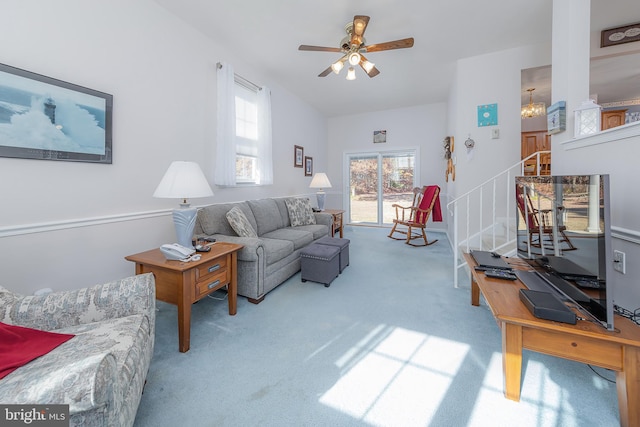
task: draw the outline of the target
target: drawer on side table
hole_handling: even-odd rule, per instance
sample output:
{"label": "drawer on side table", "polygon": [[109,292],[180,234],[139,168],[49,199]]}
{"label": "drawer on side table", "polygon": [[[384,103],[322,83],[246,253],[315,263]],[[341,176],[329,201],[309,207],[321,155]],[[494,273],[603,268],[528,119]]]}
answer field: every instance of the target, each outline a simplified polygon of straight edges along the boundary
{"label": "drawer on side table", "polygon": [[198,299],[223,287],[229,283],[230,279],[229,269],[227,267],[227,257],[223,257],[212,261],[212,262],[199,266],[196,271],[195,298]]}

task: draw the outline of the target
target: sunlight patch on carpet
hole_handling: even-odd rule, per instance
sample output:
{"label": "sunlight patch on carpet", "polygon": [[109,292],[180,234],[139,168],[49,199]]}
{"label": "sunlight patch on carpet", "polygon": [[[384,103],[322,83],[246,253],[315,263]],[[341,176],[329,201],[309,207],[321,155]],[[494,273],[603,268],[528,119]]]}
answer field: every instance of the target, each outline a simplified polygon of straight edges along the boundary
{"label": "sunlight patch on carpet", "polygon": [[[548,370],[542,363],[530,360],[526,364],[526,381],[522,386],[520,402],[511,401],[506,399],[503,392],[502,353],[494,353],[488,366],[484,381],[476,400],[469,424],[474,426],[491,425],[507,425],[514,418],[514,413],[522,419],[521,427],[532,426],[541,427],[550,426],[577,427],[575,411],[568,401],[567,392],[550,379]],[[495,411],[498,406],[501,411]],[[523,364],[523,377],[525,372]],[[491,424],[486,424],[489,419]]]}
{"label": "sunlight patch on carpet", "polygon": [[332,388],[321,396],[320,402],[333,408],[372,425],[426,425],[433,417],[459,369],[469,350],[469,345],[397,327],[379,326],[343,355],[336,363],[342,370],[342,375]]}

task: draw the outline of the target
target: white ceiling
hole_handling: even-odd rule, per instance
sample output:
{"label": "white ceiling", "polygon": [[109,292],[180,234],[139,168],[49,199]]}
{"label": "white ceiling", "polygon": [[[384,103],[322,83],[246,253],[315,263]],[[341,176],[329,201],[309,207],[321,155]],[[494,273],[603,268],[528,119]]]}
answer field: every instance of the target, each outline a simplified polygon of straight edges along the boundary
{"label": "white ceiling", "polygon": [[[154,0],[159,4],[217,42],[225,43],[241,52],[247,63],[258,69],[329,117],[439,102],[446,102],[456,60],[524,45],[551,41],[552,0],[450,0],[435,2],[420,0],[334,0],[314,1],[292,0]],[[346,81],[346,71],[321,78],[316,76],[342,55],[337,53],[298,51],[299,44],[336,47],[345,35],[344,26],[357,14],[371,16],[365,35],[367,45],[412,37],[416,40],[413,48],[370,53],[366,56],[382,73],[371,79],[358,67],[356,81]],[[592,0],[592,31],[640,21],[640,8],[638,0]]]}

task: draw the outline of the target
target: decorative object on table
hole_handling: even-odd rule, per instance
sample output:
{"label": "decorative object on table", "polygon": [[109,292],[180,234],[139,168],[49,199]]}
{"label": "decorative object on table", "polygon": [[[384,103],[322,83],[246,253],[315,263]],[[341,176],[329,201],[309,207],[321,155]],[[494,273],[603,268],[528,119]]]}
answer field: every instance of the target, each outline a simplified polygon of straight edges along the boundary
{"label": "decorative object on table", "polygon": [[620,27],[606,29],[601,32],[601,48],[621,44],[638,41],[640,41],[640,23],[636,23]]}
{"label": "decorative object on table", "polygon": [[294,167],[298,167],[301,168],[303,167],[304,159],[303,153],[304,151],[303,147],[295,145],[294,146]]}
{"label": "decorative object on table", "polygon": [[533,93],[535,90],[535,88],[530,88],[526,90],[529,92],[529,104],[521,106],[521,118],[524,119],[537,117],[546,115],[546,106],[544,102],[540,102],[536,103],[533,102]]}
{"label": "decorative object on table", "polygon": [[600,132],[601,128],[601,107],[591,99],[583,102],[575,111],[575,118],[574,137],[580,137],[578,136],[588,135]]}
{"label": "decorative object on table", "polygon": [[483,105],[479,105],[477,108],[478,118],[478,127],[493,126],[498,124],[498,104],[487,104]]}
{"label": "decorative object on table", "polygon": [[371,53],[387,50],[409,48],[413,46],[414,42],[414,38],[408,38],[387,42],[379,43],[367,46],[364,36],[370,17],[362,15],[356,15],[352,22],[348,22],[345,26],[346,37],[341,40],[338,47],[326,47],[318,46],[300,45],[298,49],[302,51],[313,51],[334,52],[343,54],[343,56],[318,75],[318,77],[324,77],[333,72],[338,75],[347,61],[349,65],[346,80],[356,80],[355,66],[359,65],[367,74],[371,78],[381,73],[375,66],[364,57],[363,52]]}
{"label": "decorative object on table", "polygon": [[196,208],[191,208],[187,200],[189,198],[196,198],[213,196],[213,193],[199,165],[195,162],[177,161],[173,161],[169,167],[155,191],[152,197],[161,198],[176,198],[181,199],[180,208],[173,210],[173,216],[178,242],[181,245],[189,248],[193,248],[192,238],[195,225],[197,210]]}
{"label": "decorative object on table", "polygon": [[452,176],[452,181],[455,181],[455,167],[452,156],[454,149],[454,136],[447,136],[443,141],[444,153],[444,157],[447,161],[447,168],[445,174],[445,179],[448,183],[449,175],[450,173]]}
{"label": "decorative object on table", "polygon": [[312,176],[313,174],[313,161],[312,157],[306,156],[304,158],[305,176]]}
{"label": "decorative object on table", "polygon": [[374,131],[373,136],[373,142],[376,143],[386,143],[386,130],[380,130],[378,131]]}
{"label": "decorative object on table", "polygon": [[318,190],[316,194],[317,196],[317,200],[318,208],[320,211],[324,210],[325,198],[326,194],[324,191],[325,188],[331,188],[332,186],[326,174],[324,173],[316,173],[313,178],[310,184],[310,188],[317,188]]}
{"label": "decorative object on table", "polygon": [[549,134],[554,134],[566,130],[566,101],[559,101],[550,106],[547,111],[547,126]]}
{"label": "decorative object on table", "polygon": [[0,145],[0,157],[100,163],[112,164],[112,116],[113,96],[108,94],[2,64],[0,64],[0,104],[7,115],[3,120],[3,135]]}

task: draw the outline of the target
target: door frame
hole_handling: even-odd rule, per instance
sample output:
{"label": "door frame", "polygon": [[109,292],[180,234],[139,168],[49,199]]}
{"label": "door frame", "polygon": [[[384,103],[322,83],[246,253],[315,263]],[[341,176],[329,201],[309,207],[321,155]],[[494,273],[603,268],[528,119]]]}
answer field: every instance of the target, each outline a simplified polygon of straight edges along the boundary
{"label": "door frame", "polygon": [[[348,224],[351,223],[350,200],[350,158],[357,156],[378,156],[379,159],[386,154],[401,153],[413,153],[415,162],[414,178],[413,187],[418,186],[420,179],[420,146],[414,146],[412,147],[404,147],[383,149],[371,150],[351,150],[343,152],[343,208],[345,211],[343,220]],[[383,223],[382,188],[381,173],[381,162],[378,162],[379,173],[379,177],[377,185],[379,198],[378,209],[378,223],[367,223],[367,225],[376,226],[391,226]]]}

